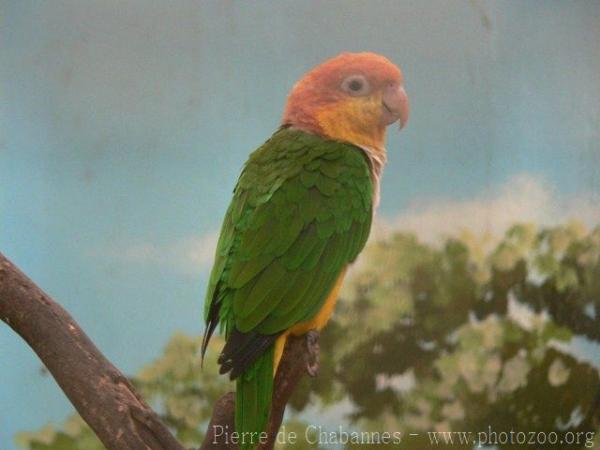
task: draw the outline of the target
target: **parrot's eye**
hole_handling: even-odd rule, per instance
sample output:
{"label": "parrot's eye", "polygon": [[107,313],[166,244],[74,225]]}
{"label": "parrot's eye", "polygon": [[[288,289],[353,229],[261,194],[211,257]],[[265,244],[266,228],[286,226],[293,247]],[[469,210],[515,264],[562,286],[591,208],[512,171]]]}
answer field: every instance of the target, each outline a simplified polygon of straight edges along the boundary
{"label": "parrot's eye", "polygon": [[369,93],[370,89],[369,83],[363,75],[353,75],[348,77],[342,82],[341,87],[345,92],[353,96],[361,96],[365,95]]}

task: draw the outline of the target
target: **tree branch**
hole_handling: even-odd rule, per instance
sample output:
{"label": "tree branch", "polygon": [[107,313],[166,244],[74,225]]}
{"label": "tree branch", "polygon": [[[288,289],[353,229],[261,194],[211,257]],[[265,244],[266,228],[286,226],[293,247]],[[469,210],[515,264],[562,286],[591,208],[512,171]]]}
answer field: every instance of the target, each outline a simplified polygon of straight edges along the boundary
{"label": "tree branch", "polygon": [[[25,340],[40,358],[80,415],[91,428],[108,450],[185,450],[156,414],[137,393],[127,378],[105,358],[66,310],[54,301],[0,252],[0,318]],[[305,373],[314,376],[318,372],[319,334],[315,330],[302,337],[289,337],[275,378],[272,407],[269,425],[267,442],[259,447],[260,450],[272,450],[282,421],[286,405],[298,382]],[[225,442],[224,435],[216,436],[215,431],[221,426],[230,433],[234,431],[234,393],[227,393],[216,403],[202,450],[237,450],[237,445]]]}
{"label": "tree branch", "polygon": [[126,378],[101,353],[69,314],[38,287],[24,274],[0,253],[0,318],[25,340],[40,358],[81,416],[92,429],[108,450],[181,450],[185,449],[173,436],[156,414],[140,397]]}
{"label": "tree branch", "polygon": [[[304,374],[315,376],[318,371],[319,342],[319,333],[313,330],[304,336],[296,337],[292,336],[288,337],[284,351],[274,382],[273,398],[268,431],[268,438],[265,443],[258,446],[258,450],[272,450],[276,441],[277,435],[282,422],[286,406],[296,386]],[[231,440],[234,429],[235,403],[235,396],[233,392],[229,392],[220,398],[213,409],[213,413],[201,450],[237,450],[238,446]]]}

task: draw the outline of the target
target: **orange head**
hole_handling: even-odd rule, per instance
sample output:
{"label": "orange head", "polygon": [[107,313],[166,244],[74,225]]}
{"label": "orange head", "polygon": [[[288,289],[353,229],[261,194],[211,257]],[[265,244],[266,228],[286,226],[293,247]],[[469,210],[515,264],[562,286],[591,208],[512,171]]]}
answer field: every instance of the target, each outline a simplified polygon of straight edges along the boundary
{"label": "orange head", "polygon": [[399,120],[401,128],[407,122],[409,110],[408,99],[403,86],[403,78],[400,69],[383,56],[372,53],[343,53],[310,70],[293,88],[289,95],[283,118],[283,124],[312,133],[376,150],[383,151],[386,127]]}

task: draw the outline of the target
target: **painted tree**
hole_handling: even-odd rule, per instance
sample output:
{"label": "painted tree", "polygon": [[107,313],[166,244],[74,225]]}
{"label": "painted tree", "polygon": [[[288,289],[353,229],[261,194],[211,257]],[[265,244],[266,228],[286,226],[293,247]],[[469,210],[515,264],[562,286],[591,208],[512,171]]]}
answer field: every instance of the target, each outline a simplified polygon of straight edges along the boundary
{"label": "painted tree", "polygon": [[[569,448],[587,448],[600,425],[600,383],[596,343],[600,337],[600,318],[595,314],[600,302],[600,228],[590,232],[575,224],[547,228],[538,228],[532,225],[514,225],[501,240],[479,239],[468,233],[436,245],[421,243],[413,236],[396,232],[368,245],[365,254],[351,274],[333,322],[321,336],[321,372],[318,378],[302,380],[291,401],[295,411],[301,411],[309,404],[320,403],[324,415],[341,414],[339,420],[351,430],[415,432],[420,436],[404,439],[402,448],[423,449],[429,445],[428,431],[511,431],[580,432],[579,444]],[[198,339],[175,335],[162,355],[133,378],[134,385],[162,414],[162,419],[186,446],[201,440],[215,400],[231,386],[217,378],[213,360],[202,372],[197,365]],[[23,433],[19,438],[25,449],[92,449],[91,433],[74,417],[60,429],[46,428],[34,433]],[[292,414],[285,429],[302,430],[305,425]],[[302,441],[291,448],[319,448]]]}

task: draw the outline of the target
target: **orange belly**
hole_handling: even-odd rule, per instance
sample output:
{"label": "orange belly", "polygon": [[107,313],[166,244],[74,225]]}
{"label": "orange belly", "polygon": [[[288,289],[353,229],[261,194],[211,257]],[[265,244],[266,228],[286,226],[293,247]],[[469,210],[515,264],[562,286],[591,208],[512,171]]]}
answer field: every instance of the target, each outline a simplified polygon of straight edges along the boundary
{"label": "orange belly", "polygon": [[292,335],[297,336],[305,334],[311,330],[321,330],[328,322],[332,314],[337,301],[346,271],[345,267],[340,274],[330,293],[318,313],[311,319],[293,326],[277,338],[275,345],[274,360],[274,376],[275,374],[283,353],[288,335]]}

